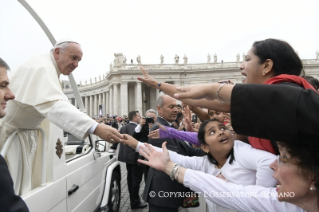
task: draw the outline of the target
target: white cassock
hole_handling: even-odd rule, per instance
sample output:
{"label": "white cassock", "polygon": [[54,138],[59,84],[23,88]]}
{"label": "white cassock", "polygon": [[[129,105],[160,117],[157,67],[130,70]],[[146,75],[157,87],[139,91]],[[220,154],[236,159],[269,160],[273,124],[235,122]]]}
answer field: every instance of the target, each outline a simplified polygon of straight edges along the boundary
{"label": "white cassock", "polygon": [[[95,121],[85,114],[81,112],[69,102],[62,90],[59,79],[60,73],[52,53],[41,55],[31,58],[11,74],[9,87],[15,95],[15,100],[8,101],[6,112],[6,116],[0,121],[0,150],[8,136],[18,129],[29,129],[18,133],[20,142],[12,142],[6,158],[11,175],[15,184],[15,193],[21,195],[35,187],[32,177],[32,168],[35,155],[37,155],[36,151],[38,142],[38,134],[37,130],[32,130],[39,126],[42,121],[46,118],[52,123],[82,140],[89,134],[89,130],[92,126],[97,125]],[[24,177],[21,179],[16,179],[18,175],[17,165],[23,157],[23,169],[29,173],[29,177]]]}

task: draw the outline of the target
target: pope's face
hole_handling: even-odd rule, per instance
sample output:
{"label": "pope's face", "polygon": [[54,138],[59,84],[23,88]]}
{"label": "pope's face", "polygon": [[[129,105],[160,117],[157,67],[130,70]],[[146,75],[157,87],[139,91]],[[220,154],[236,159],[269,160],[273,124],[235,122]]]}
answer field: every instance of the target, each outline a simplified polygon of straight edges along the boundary
{"label": "pope's face", "polygon": [[78,67],[78,63],[81,61],[83,54],[83,53],[79,44],[73,43],[68,43],[66,47],[64,49],[56,48],[54,52],[54,56],[56,60],[58,68],[63,75],[68,75],[72,73],[74,69]]}
{"label": "pope's face", "polygon": [[1,104],[0,109],[0,118],[2,118],[4,117],[6,113],[4,110],[6,107],[7,101],[15,98],[14,94],[12,92],[9,88],[8,86],[9,84],[9,80],[7,74],[7,69],[3,67],[0,67],[0,100]]}

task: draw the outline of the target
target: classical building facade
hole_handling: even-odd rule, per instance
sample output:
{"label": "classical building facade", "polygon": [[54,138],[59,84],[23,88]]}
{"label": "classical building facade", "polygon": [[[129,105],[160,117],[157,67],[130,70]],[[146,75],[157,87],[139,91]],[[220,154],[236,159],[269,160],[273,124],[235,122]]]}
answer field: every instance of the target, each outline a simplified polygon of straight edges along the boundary
{"label": "classical building facade", "polygon": [[[109,72],[104,75],[97,78],[91,79],[82,84],[81,81],[78,87],[87,113],[90,117],[101,115],[105,116],[105,114],[123,116],[134,110],[139,111],[143,114],[148,108],[156,109],[156,100],[161,94],[158,89],[151,88],[136,79],[142,76],[139,66],[142,65],[149,73],[153,77],[158,81],[185,86],[194,84],[211,83],[223,80],[230,80],[236,83],[241,83],[243,77],[240,73],[239,68],[242,62],[237,54],[236,62],[217,62],[217,57],[215,53],[214,60],[210,62],[210,54],[207,58],[207,63],[195,64],[188,64],[186,55],[183,61],[178,61],[177,56],[175,59],[175,64],[165,64],[163,55],[159,64],[141,64],[141,56],[137,57],[137,64],[127,64],[125,56],[121,53],[117,53],[111,66]],[[319,79],[319,58],[313,59],[302,60],[306,75],[312,76]],[[69,100],[73,105],[78,106],[68,80],[62,82],[64,92],[67,96]]]}

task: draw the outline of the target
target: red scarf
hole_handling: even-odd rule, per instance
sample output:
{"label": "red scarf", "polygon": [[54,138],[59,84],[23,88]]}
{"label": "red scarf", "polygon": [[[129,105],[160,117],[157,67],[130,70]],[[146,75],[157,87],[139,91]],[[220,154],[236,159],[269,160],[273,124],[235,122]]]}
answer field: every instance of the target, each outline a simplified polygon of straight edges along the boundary
{"label": "red scarf", "polygon": [[[264,84],[279,84],[283,82],[289,82],[294,83],[306,89],[312,89],[318,93],[313,87],[311,84],[310,84],[304,79],[300,77],[293,75],[282,74],[271,78],[263,83]],[[252,147],[270,152],[271,153],[276,154],[275,150],[270,140],[253,137],[249,137],[249,143],[250,143]]]}

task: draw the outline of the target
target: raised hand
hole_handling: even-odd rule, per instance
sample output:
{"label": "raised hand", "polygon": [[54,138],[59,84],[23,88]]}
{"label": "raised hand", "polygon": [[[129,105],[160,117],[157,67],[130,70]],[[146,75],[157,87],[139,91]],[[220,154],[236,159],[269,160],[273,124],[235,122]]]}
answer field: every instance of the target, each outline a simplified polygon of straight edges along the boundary
{"label": "raised hand", "polygon": [[144,67],[140,66],[140,69],[142,73],[144,78],[137,77],[139,78],[137,79],[145,83],[149,86],[154,88],[158,88],[158,82],[148,74],[147,70],[144,69]]}
{"label": "raised hand", "polygon": [[147,147],[141,146],[141,150],[138,152],[145,157],[148,161],[138,159],[138,163],[139,162],[146,165],[161,171],[165,171],[166,165],[171,161],[170,158],[169,153],[166,147],[166,143],[168,142],[164,142],[162,145],[163,152],[159,152],[155,150],[152,146],[146,143],[144,145]]}

